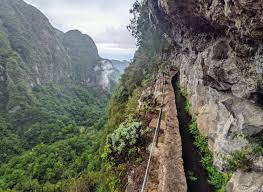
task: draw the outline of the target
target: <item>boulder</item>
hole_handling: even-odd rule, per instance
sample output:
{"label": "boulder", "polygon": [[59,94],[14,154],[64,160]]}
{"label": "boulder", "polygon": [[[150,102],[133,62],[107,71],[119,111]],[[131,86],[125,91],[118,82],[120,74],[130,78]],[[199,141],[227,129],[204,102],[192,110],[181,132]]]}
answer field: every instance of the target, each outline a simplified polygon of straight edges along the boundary
{"label": "boulder", "polygon": [[262,192],[263,190],[263,173],[251,172],[247,172],[237,171],[239,172],[235,172],[232,177],[227,186],[227,192]]}

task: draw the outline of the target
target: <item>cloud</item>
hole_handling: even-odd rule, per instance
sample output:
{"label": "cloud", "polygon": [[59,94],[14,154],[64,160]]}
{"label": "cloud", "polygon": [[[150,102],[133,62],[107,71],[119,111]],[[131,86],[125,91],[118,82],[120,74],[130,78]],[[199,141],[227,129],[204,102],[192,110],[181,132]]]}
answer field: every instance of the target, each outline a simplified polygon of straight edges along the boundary
{"label": "cloud", "polygon": [[132,58],[135,50],[135,48],[131,47],[124,47],[117,44],[103,43],[98,43],[97,45],[100,52],[103,52],[103,57],[105,58],[109,58],[121,60],[128,60]]}
{"label": "cloud", "polygon": [[26,1],[39,9],[49,18],[51,23],[57,28],[65,32],[72,29],[77,29],[89,35],[93,38],[97,45],[101,56],[106,58],[106,57],[114,59],[132,59],[135,49],[135,39],[131,35],[126,28],[130,19],[129,10],[135,0],[64,0],[26,0]]}

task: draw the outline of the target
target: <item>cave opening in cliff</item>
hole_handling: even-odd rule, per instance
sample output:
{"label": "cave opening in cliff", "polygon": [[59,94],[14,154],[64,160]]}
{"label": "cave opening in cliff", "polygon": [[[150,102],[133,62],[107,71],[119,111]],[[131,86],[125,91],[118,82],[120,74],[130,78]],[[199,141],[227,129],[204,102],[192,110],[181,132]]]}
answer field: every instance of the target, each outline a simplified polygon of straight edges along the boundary
{"label": "cave opening in cliff", "polygon": [[177,73],[172,80],[172,84],[173,84],[176,101],[177,112],[178,116],[180,133],[182,142],[182,153],[184,164],[185,176],[186,174],[188,188],[188,192],[214,192],[213,187],[208,183],[207,174],[206,170],[203,167],[201,161],[201,156],[198,150],[194,145],[194,140],[189,130],[189,126],[191,122],[192,118],[189,114],[185,109],[186,99],[182,94],[179,87],[177,86],[179,81],[179,74]]}

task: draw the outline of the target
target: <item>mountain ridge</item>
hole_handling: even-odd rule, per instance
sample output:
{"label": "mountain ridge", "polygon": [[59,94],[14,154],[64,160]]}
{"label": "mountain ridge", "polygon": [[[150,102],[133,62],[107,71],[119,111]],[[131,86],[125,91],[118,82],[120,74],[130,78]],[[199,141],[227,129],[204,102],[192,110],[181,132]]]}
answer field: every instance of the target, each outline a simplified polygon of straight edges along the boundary
{"label": "mountain ridge", "polygon": [[[0,16],[1,22],[0,22],[2,30],[6,35],[12,50],[16,52],[25,64],[30,72],[28,79],[31,85],[44,84],[51,82],[65,82],[67,78],[75,80],[84,85],[92,86],[96,84],[94,75],[101,75],[94,73],[94,67],[100,62],[101,58],[98,54],[98,50],[96,45],[90,36],[83,34],[77,30],[71,30],[65,33],[62,32],[52,26],[47,18],[42,13],[32,6],[20,0],[10,0],[12,1],[1,0]],[[109,88],[110,84],[106,87]]]}

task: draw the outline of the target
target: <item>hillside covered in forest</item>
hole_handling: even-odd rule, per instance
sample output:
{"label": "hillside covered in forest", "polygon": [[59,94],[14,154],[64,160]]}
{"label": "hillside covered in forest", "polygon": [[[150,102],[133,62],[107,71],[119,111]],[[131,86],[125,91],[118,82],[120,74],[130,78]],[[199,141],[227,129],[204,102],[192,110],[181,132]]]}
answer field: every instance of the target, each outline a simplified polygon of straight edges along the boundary
{"label": "hillside covered in forest", "polygon": [[74,179],[80,177],[88,171],[92,174],[99,169],[100,157],[98,150],[104,137],[103,126],[105,119],[105,108],[111,92],[128,63],[114,60],[104,59],[99,56],[97,47],[91,37],[77,30],[73,30],[63,33],[52,26],[46,16],[34,7],[20,0],[0,0],[0,144],[1,148],[0,159],[0,191],[13,190],[18,191],[39,190],[43,188],[47,190],[62,190],[62,186],[69,185],[64,188],[70,188]]}

